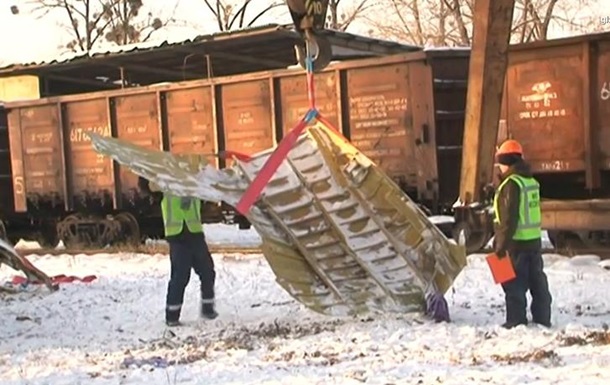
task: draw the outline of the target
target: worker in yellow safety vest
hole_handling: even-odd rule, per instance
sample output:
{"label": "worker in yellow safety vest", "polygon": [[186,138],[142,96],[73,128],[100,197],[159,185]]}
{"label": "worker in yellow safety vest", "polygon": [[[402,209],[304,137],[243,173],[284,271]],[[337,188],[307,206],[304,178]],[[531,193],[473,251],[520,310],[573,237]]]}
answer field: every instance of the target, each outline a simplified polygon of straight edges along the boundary
{"label": "worker in yellow safety vest", "polygon": [[201,220],[201,201],[188,197],[181,197],[165,194],[161,202],[162,213],[166,239],[169,243],[170,251],[171,274],[167,290],[166,305],[166,325],[171,326],[178,326],[183,303],[185,290],[190,279],[192,268],[200,278],[201,308],[201,316],[208,319],[213,319],[218,316],[214,306],[214,295],[215,273],[214,263],[204,236]]}
{"label": "worker in yellow safety vest", "polygon": [[161,202],[162,213],[165,233],[165,239],[169,242],[171,273],[168,285],[166,301],[166,325],[171,326],[180,326],[180,317],[186,288],[189,282],[192,268],[200,278],[201,308],[201,316],[208,319],[215,319],[218,315],[214,303],[215,267],[203,231],[201,220],[201,202],[197,199],[186,197],[181,197],[165,194]]}
{"label": "worker in yellow safety vest", "polygon": [[494,250],[498,257],[503,258],[508,256],[511,260],[517,277],[503,284],[506,304],[506,322],[501,326],[508,328],[528,324],[526,312],[527,305],[526,294],[529,289],[532,298],[531,309],[533,323],[551,327],[551,298],[547,277],[543,270],[543,261],[541,253],[541,225],[540,186],[532,174],[530,166],[523,160],[523,152],[521,144],[514,140],[506,140],[498,149],[495,156],[495,162],[500,170],[500,182],[494,196],[495,226]]}

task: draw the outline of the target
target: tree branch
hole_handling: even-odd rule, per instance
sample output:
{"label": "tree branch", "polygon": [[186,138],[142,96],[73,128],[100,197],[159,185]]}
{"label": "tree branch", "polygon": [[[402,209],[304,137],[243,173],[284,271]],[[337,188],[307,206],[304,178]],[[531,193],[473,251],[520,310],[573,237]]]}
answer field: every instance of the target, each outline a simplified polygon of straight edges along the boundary
{"label": "tree branch", "polygon": [[247,26],[249,27],[253,26],[256,21],[261,17],[265,15],[265,14],[273,9],[283,5],[283,3],[275,3],[271,4],[261,11],[249,22]]}

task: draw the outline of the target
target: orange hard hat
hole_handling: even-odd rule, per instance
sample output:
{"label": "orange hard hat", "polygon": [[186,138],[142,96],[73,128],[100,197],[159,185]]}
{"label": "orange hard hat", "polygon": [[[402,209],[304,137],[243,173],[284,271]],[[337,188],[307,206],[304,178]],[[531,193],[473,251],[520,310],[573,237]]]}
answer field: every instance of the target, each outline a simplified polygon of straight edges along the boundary
{"label": "orange hard hat", "polygon": [[497,149],[496,155],[509,154],[516,154],[521,155],[523,154],[523,150],[521,145],[518,141],[511,139],[504,141]]}

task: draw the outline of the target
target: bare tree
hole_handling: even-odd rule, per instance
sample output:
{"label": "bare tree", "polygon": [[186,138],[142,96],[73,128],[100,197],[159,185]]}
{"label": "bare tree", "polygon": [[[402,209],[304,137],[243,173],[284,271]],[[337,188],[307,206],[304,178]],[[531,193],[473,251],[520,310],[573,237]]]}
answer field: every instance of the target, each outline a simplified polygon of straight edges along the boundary
{"label": "bare tree", "polygon": [[560,35],[583,34],[610,31],[610,24],[608,19],[609,13],[604,11],[606,4],[606,0],[573,0],[569,1],[559,1],[556,6],[553,16],[549,25],[549,29],[559,30]]}
{"label": "bare tree", "polygon": [[355,3],[345,7],[344,0],[329,0],[326,26],[327,28],[341,31],[346,31],[349,26],[358,18],[359,18],[368,10],[374,7],[374,4],[372,0],[356,0]]}
{"label": "bare tree", "polygon": [[513,40],[522,43],[540,40],[545,40],[548,38],[549,26],[555,16],[555,8],[559,0],[517,0],[515,7],[516,17],[513,18],[513,31],[512,29]]}
{"label": "bare tree", "polygon": [[468,24],[467,17],[463,13],[463,0],[382,0],[381,8],[386,12],[386,17],[381,17],[377,14],[366,15],[370,25],[383,37],[396,39],[419,45],[467,45],[470,41],[468,36],[461,36],[469,31],[463,31]]}
{"label": "bare tree", "polygon": [[145,18],[141,16],[141,10],[144,4],[142,0],[30,0],[33,14],[40,18],[44,17],[52,13],[58,14],[63,13],[67,20],[63,25],[72,38],[65,47],[71,50],[89,52],[104,40],[117,44],[124,44],[143,41],[149,38],[152,33],[173,21],[173,17],[154,17],[152,13],[147,13]]}
{"label": "bare tree", "polygon": [[276,8],[285,6],[282,0],[271,0],[268,5],[251,17],[247,17],[247,12],[251,6],[253,6],[254,0],[203,0],[205,4],[215,19],[219,31],[227,31],[246,28],[254,26],[260,18]]}
{"label": "bare tree", "polygon": [[579,33],[597,33],[606,32],[610,31],[610,14],[608,15],[598,15],[577,17],[573,19],[572,27],[571,29]]}
{"label": "bare tree", "polygon": [[68,22],[62,25],[70,34],[71,38],[66,47],[71,50],[89,52],[100,39],[103,38],[104,31],[109,23],[103,20],[103,6],[101,10],[100,5],[112,6],[121,0],[109,0],[110,4],[101,3],[97,0],[30,0],[34,6],[32,12],[39,18],[45,17],[53,13],[63,12]]}
{"label": "bare tree", "polygon": [[[447,46],[467,46],[471,44],[474,0],[383,0],[382,10],[392,9],[392,14],[382,17],[373,14],[369,21],[374,28],[370,33],[420,45]],[[594,0],[577,0],[560,2],[559,0],[516,0],[511,38],[513,43],[522,43],[549,39],[552,27],[562,29],[576,27],[578,23],[574,16],[574,9]]]}
{"label": "bare tree", "polygon": [[[450,12],[457,31],[456,44],[460,46],[468,46],[471,42],[471,38],[468,31],[467,24],[472,20],[474,1],[448,0],[443,0],[443,3]],[[444,17],[438,22],[443,24],[447,21]]]}
{"label": "bare tree", "polygon": [[154,32],[176,21],[173,16],[178,5],[179,1],[175,3],[173,10],[167,17],[163,18],[156,16],[150,11],[142,18],[140,13],[144,4],[142,0],[126,0],[108,4],[103,13],[103,20],[108,22],[107,31],[105,35],[106,40],[121,45],[148,41]]}

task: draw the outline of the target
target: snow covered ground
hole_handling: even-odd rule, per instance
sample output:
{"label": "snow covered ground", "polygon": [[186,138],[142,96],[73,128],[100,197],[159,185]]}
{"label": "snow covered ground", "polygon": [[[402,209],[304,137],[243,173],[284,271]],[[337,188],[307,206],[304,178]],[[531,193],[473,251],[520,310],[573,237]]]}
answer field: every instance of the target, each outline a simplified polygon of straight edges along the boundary
{"label": "snow covered ground", "polygon": [[[25,293],[2,297],[3,311],[0,315],[0,384],[171,384],[496,384],[608,384],[610,380],[610,337],[603,332],[610,320],[610,269],[595,256],[582,256],[570,259],[555,255],[545,256],[554,302],[554,327],[548,331],[532,325],[507,331],[498,327],[504,316],[502,290],[493,283],[482,255],[470,255],[468,264],[447,296],[453,320],[451,324],[433,324],[417,315],[382,315],[356,319],[335,319],[315,314],[294,301],[275,283],[273,274],[261,256],[215,255],[218,276],[217,291],[219,318],[213,321],[197,320],[197,280],[194,274],[188,289],[183,319],[188,325],[170,330],[163,325],[163,307],[169,264],[166,256],[136,254],[100,255],[35,256],[30,260],[49,274],[97,275],[98,279],[89,284],[77,283],[65,284],[55,294],[31,285]],[[226,239],[208,230],[209,241],[238,243],[226,233]],[[4,266],[0,269],[0,282],[6,282],[16,273]]]}

